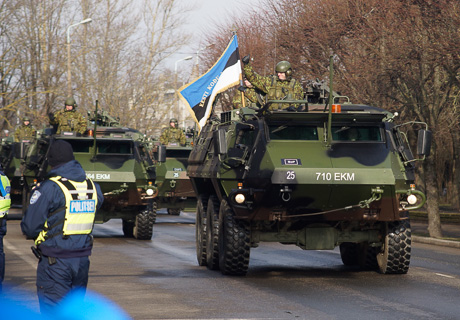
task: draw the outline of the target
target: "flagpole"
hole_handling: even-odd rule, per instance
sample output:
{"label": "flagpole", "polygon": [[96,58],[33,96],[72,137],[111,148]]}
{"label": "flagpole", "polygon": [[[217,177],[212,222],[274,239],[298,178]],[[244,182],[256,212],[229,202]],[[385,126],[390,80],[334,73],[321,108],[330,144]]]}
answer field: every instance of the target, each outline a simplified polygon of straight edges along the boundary
{"label": "flagpole", "polygon": [[[245,102],[245,98],[244,91],[240,91],[242,102],[242,107],[245,108],[246,106]],[[242,71],[239,76],[240,86],[243,87],[244,87],[243,76],[243,71]],[[237,36],[237,31],[235,30],[233,32],[232,30],[233,36]],[[241,61],[239,53],[239,50],[238,53],[238,60]],[[233,28],[236,29],[235,27]]]}

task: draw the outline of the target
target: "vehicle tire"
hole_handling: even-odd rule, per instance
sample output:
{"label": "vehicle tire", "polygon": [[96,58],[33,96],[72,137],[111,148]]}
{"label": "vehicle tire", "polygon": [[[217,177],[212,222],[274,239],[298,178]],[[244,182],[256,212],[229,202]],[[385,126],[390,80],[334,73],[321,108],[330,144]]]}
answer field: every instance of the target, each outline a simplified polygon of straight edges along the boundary
{"label": "vehicle tire", "polygon": [[362,243],[361,255],[362,253],[361,267],[366,270],[376,270],[379,268],[377,260],[377,256],[380,251],[380,247],[370,247],[368,243],[364,243],[363,245]]}
{"label": "vehicle tire", "polygon": [[22,215],[23,217],[28,207],[30,202],[30,198],[31,194],[28,186],[27,183],[24,182],[22,194]]}
{"label": "vehicle tire", "polygon": [[345,242],[340,244],[339,248],[342,261],[345,266],[354,266],[359,265],[359,258],[360,252],[358,243]]}
{"label": "vehicle tire", "polygon": [[142,240],[151,240],[153,233],[153,225],[156,220],[156,202],[154,201],[151,206],[148,207],[143,211],[136,215],[136,218],[134,224],[133,234],[135,239]]}
{"label": "vehicle tire", "polygon": [[181,210],[179,209],[173,208],[175,209],[171,208],[168,208],[167,211],[169,215],[172,215],[179,216],[181,212]]}
{"label": "vehicle tire", "polygon": [[126,219],[122,219],[122,228],[124,236],[129,238],[133,238],[134,236],[134,221],[131,221]]}
{"label": "vehicle tire", "polygon": [[197,201],[197,207],[195,227],[196,251],[197,259],[199,266],[206,266],[206,216],[208,197],[207,195],[199,195]]}
{"label": "vehicle tire", "polygon": [[384,274],[404,274],[408,272],[410,262],[411,250],[411,229],[409,220],[403,220],[388,223],[383,245],[380,252],[377,255],[377,260],[380,272]]}
{"label": "vehicle tire", "polygon": [[208,204],[206,218],[206,228],[207,232],[206,247],[206,254],[207,268],[211,270],[219,270],[219,245],[218,241],[219,237],[219,213],[220,203],[216,195],[211,195],[209,199]]}
{"label": "vehicle tire", "polygon": [[219,218],[220,233],[219,240],[219,266],[222,274],[229,275],[246,275],[249,266],[250,250],[250,224],[246,221],[235,219],[233,211],[226,200],[222,200]]}

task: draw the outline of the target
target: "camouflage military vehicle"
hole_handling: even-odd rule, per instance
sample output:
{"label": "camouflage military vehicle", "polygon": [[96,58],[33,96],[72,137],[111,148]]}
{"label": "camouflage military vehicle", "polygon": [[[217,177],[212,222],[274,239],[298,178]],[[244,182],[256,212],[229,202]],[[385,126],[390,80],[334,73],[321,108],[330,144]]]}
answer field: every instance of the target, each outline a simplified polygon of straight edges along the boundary
{"label": "camouflage military vehicle", "polygon": [[96,223],[102,223],[115,218],[120,218],[123,222],[123,233],[127,236],[142,240],[151,240],[153,227],[156,217],[156,209],[154,205],[154,197],[157,192],[155,185],[155,168],[154,161],[151,157],[151,150],[153,146],[139,131],[119,125],[116,119],[110,117],[105,113],[97,113],[93,116],[86,135],[80,136],[73,132],[64,132],[60,135],[54,135],[50,129],[41,132],[40,136],[30,149],[25,159],[26,192],[22,196],[27,199],[36,180],[41,181],[49,169],[46,159],[46,155],[53,140],[65,140],[72,145],[75,157],[80,163],[86,172],[87,176],[99,184],[104,194],[104,203],[101,209],[96,213]]}
{"label": "camouflage military vehicle", "polygon": [[[188,162],[188,158],[192,149],[193,139],[195,134],[193,129],[186,130],[186,145],[182,146],[177,143],[169,143],[166,147],[166,157],[165,162],[159,163],[156,169],[156,186],[159,194],[154,198],[158,209],[162,208],[166,208],[169,215],[179,215],[182,210],[196,210],[196,197],[186,172]],[[155,158],[159,158],[155,151]]]}
{"label": "camouflage military vehicle", "polygon": [[327,91],[320,82],[308,90],[308,100],[298,101],[277,100],[268,103],[291,103],[289,110],[267,111],[267,103],[262,110],[243,108],[221,113],[220,121],[209,121],[202,129],[189,158],[188,173],[195,191],[198,196],[196,222],[196,245],[198,264],[213,269],[220,269],[223,274],[244,275],[248,271],[251,247],[255,248],[262,241],[296,245],[305,250],[329,250],[339,247],[342,260],[345,265],[356,265],[377,270],[385,274],[405,274],[409,269],[411,244],[411,231],[408,211],[424,206],[426,196],[414,186],[415,162],[429,154],[431,134],[423,124],[418,132],[417,159],[413,157],[404,128],[408,129],[421,124],[398,125],[394,122],[396,115],[382,109],[366,105],[346,103],[330,107],[320,103],[329,101]]}
{"label": "camouflage military vehicle", "polygon": [[34,142],[34,138],[26,138],[19,141],[14,141],[13,136],[2,137],[0,148],[0,162],[5,172],[11,183],[11,198],[13,207],[23,205],[22,200],[22,194],[25,187],[24,179],[22,171],[23,166],[22,165],[23,159],[30,145]]}

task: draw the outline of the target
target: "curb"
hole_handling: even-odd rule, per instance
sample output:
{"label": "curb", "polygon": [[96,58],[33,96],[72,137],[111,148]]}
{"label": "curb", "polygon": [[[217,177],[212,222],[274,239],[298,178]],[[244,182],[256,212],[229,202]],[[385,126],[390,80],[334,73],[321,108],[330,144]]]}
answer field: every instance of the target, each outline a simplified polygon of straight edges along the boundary
{"label": "curb", "polygon": [[413,236],[411,237],[414,242],[419,243],[429,244],[441,246],[456,248],[460,248],[460,241],[453,241],[449,240],[439,239],[428,237],[417,236]]}

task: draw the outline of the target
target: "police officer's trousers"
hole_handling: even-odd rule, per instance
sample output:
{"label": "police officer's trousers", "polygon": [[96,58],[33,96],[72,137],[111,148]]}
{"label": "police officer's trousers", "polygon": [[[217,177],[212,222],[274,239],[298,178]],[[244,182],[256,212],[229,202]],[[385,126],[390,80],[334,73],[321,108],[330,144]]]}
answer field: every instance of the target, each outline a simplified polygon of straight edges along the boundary
{"label": "police officer's trousers", "polygon": [[4,218],[0,218],[0,293],[2,290],[2,283],[4,279],[5,271],[5,255],[4,251],[3,238],[6,233],[7,230],[6,223],[7,218],[5,216]]}
{"label": "police officer's trousers", "polygon": [[43,256],[39,262],[37,270],[37,290],[41,313],[50,313],[52,308],[73,289],[80,288],[86,289],[88,281],[89,266],[90,264],[88,257],[66,258],[56,258],[55,263],[51,264],[48,257]]}

